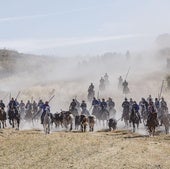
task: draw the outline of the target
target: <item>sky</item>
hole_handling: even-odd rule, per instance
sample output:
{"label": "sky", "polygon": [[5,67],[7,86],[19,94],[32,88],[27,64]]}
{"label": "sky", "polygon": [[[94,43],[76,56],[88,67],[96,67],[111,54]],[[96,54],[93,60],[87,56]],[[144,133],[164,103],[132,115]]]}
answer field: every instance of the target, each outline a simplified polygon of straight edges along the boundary
{"label": "sky", "polygon": [[17,50],[20,52],[36,54],[48,55],[65,56],[86,55],[100,54],[106,52],[112,52],[116,51],[123,52],[127,50],[143,50],[151,46],[158,35],[165,33],[169,33],[170,27],[169,17],[170,15],[170,0],[47,0],[0,0],[0,48],[4,48]]}

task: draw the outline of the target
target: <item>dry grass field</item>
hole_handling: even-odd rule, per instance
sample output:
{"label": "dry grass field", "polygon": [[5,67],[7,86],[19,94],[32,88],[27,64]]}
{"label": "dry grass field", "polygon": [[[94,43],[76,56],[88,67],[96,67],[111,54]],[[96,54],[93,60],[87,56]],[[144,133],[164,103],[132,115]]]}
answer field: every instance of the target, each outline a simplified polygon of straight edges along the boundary
{"label": "dry grass field", "polygon": [[0,169],[64,169],[68,168],[79,169],[134,169],[170,169],[170,135],[161,134],[158,136],[152,137],[148,137],[144,135],[134,134],[129,131],[120,130],[113,132],[103,132],[105,131],[91,133],[87,132],[86,133],[74,132],[54,132],[46,136],[41,130],[28,130],[18,131],[11,129],[0,130]]}

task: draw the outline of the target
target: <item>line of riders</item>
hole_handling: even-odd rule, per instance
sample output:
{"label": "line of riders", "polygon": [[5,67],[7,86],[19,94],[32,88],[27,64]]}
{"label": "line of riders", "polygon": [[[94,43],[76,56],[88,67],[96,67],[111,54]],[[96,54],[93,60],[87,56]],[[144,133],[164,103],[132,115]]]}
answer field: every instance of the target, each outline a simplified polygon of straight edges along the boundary
{"label": "line of riders", "polygon": [[[128,101],[126,97],[124,101],[122,104],[123,111],[121,119],[122,121],[124,120],[126,126],[127,126],[131,123],[136,120],[138,124],[142,122],[143,119],[143,125],[148,126],[152,120],[152,124],[153,122],[156,128],[159,124],[159,122],[161,126],[164,120],[164,116],[166,119],[170,119],[170,117],[166,117],[170,114],[168,114],[168,109],[166,101],[162,97],[161,100],[157,98],[156,97],[154,102],[150,95],[146,100],[143,97],[139,103],[139,104],[131,99]],[[12,98],[7,106],[8,110],[7,109],[8,114],[6,115],[5,110],[5,105],[1,99],[0,104],[0,112],[4,112],[5,121],[7,116],[8,115],[9,123],[13,126],[14,126],[13,121],[14,118],[18,119],[18,124],[21,118],[27,121],[31,121],[33,118],[39,120],[37,119],[41,119],[41,124],[43,124],[43,120],[45,115],[47,111],[50,112],[50,107],[48,101],[44,102],[40,99],[38,103],[34,100],[32,104],[29,100],[26,104],[21,100],[20,104],[16,99]],[[100,100],[93,97],[93,98],[90,109],[88,111],[87,107],[87,103],[83,100],[82,103],[78,102],[77,99],[73,99],[71,103],[70,102],[69,110],[72,114],[74,117],[80,115],[90,116],[90,111],[92,108],[92,115],[94,115],[98,121],[107,121],[110,119],[115,119],[116,112],[115,107],[115,102],[110,97],[106,102],[105,99]]]}
{"label": "line of riders", "polygon": [[[120,76],[118,80],[119,80],[118,86],[118,90],[119,89],[123,91],[123,94],[127,94],[130,93],[129,86],[128,88],[128,83],[126,79],[123,81],[123,78]],[[109,83],[109,77],[107,73],[105,73],[104,77],[101,77],[99,87],[99,91],[104,91],[107,85],[108,87]],[[93,99],[95,95],[94,85],[95,84],[91,83],[88,89],[88,95],[87,97],[89,102],[91,102]]]}
{"label": "line of riders", "polygon": [[[137,102],[132,100],[132,98],[128,101],[126,97],[123,103],[122,102],[123,111],[122,115],[121,120],[125,122],[125,126],[127,126],[132,122],[136,123],[138,128],[139,123],[143,123],[141,122],[143,121],[144,126],[151,126],[151,125],[155,127],[162,126],[163,123],[165,126],[166,133],[170,132],[169,131],[170,121],[170,114],[168,114],[168,107],[166,102],[163,97],[161,99],[155,98],[155,100],[152,99],[151,94],[147,99],[143,98],[142,98],[138,105]],[[133,127],[135,130],[135,127],[133,123]]]}

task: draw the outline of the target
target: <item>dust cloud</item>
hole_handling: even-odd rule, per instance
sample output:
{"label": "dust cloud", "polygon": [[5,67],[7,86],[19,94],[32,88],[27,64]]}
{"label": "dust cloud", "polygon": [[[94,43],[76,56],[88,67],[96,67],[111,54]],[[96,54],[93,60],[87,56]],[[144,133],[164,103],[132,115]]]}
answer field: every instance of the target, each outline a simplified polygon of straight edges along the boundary
{"label": "dust cloud", "polygon": [[[23,54],[13,51],[2,49],[0,53],[2,62],[0,68],[2,73],[0,80],[0,90],[1,100],[2,98],[7,105],[10,95],[15,98],[20,90],[21,93],[18,98],[18,101],[23,100],[26,102],[28,100],[33,100],[37,101],[40,99],[49,100],[52,95],[55,95],[54,99],[50,102],[52,113],[59,112],[62,110],[68,110],[69,105],[73,98],[77,98],[78,101],[87,100],[87,91],[90,83],[93,83],[95,87],[95,96],[101,98],[106,98],[111,97],[116,104],[117,120],[121,115],[122,108],[121,105],[125,97],[122,91],[118,89],[118,80],[119,76],[125,77],[129,68],[129,73],[127,77],[127,80],[129,84],[130,94],[125,95],[128,98],[132,98],[138,102],[140,101],[141,97],[148,97],[150,93],[153,98],[158,97],[162,82],[168,74],[168,70],[166,67],[166,58],[159,48],[155,49],[138,52],[129,51],[128,53],[122,53],[110,52],[95,56],[69,57],[60,57],[40,56]],[[109,76],[109,85],[105,91],[99,93],[99,80],[106,72]],[[162,95],[167,102],[170,98],[165,82]],[[88,103],[88,110],[92,104]]]}

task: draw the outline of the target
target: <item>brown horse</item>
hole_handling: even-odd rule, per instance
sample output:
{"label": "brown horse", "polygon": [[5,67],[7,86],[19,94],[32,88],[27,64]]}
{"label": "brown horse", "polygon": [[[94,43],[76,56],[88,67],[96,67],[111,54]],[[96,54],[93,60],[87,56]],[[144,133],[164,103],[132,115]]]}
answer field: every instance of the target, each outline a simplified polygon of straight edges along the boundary
{"label": "brown horse", "polygon": [[2,124],[3,129],[6,125],[6,112],[2,109],[0,109],[0,129],[1,127],[1,122]]}
{"label": "brown horse", "polygon": [[158,125],[159,125],[158,122],[157,117],[157,113],[150,113],[150,116],[148,118],[146,127],[147,125],[149,133],[150,136],[154,136],[155,134],[155,130]]}
{"label": "brown horse", "polygon": [[19,130],[20,120],[20,114],[19,114],[17,109],[13,108],[11,108],[10,110],[9,108],[8,114],[9,120],[9,124],[12,125],[12,128],[16,127],[17,130]]}

